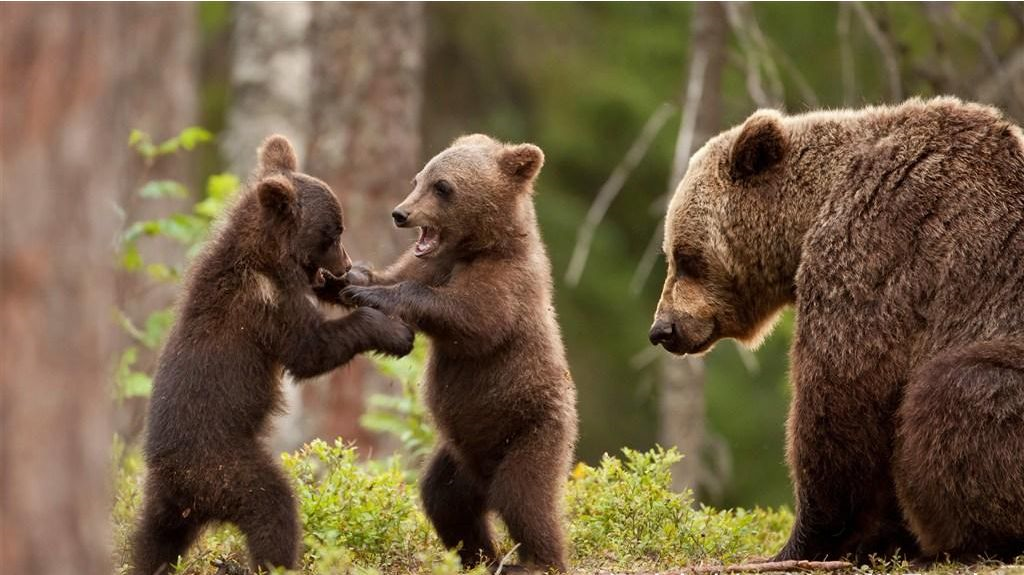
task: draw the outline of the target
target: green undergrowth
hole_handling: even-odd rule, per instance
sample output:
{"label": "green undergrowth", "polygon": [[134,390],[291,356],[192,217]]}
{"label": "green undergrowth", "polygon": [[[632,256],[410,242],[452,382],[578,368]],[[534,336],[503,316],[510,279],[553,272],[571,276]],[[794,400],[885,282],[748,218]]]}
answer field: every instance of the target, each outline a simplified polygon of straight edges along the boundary
{"label": "green undergrowth", "polygon": [[[568,534],[571,542],[574,573],[646,573],[679,570],[685,566],[726,564],[763,560],[781,547],[793,521],[788,509],[719,510],[695,505],[690,494],[671,491],[670,465],[681,457],[674,450],[655,449],[644,453],[624,448],[621,457],[605,456],[595,468],[581,463],[572,471],[565,496]],[[415,482],[401,459],[362,461],[355,446],[316,440],[293,454],[282,454],[282,464],[294,483],[303,530],[302,574],[409,574],[454,575],[462,571],[456,555],[443,549],[420,508]],[[141,499],[142,462],[137,450],[114,443],[116,496],[113,511],[116,574],[129,574],[128,542]],[[192,575],[216,573],[215,560],[246,564],[245,538],[232,526],[223,525],[209,528],[171,573]],[[1024,565],[986,564],[967,566],[949,563],[929,566],[926,571],[932,574],[1002,573],[1024,575]],[[922,568],[898,559],[880,560],[846,571],[854,574],[885,573],[905,574],[922,572]],[[501,550],[514,560],[514,544],[502,534]],[[487,571],[478,567],[473,575],[484,575]]]}
{"label": "green undergrowth", "polygon": [[[720,510],[694,506],[691,494],[671,491],[670,465],[680,457],[674,450],[633,451],[625,449],[620,457],[607,456],[595,467],[579,463],[572,472],[566,493],[567,530],[572,547],[574,569],[585,571],[650,571],[700,563],[731,562],[768,554],[781,545],[793,518],[787,510]],[[316,440],[294,454],[282,454],[282,464],[294,482],[304,534],[302,574],[454,574],[461,571],[457,556],[443,549],[420,507],[416,485],[398,457],[382,461],[362,461],[355,446]],[[116,573],[128,573],[128,542],[141,499],[142,462],[137,450],[115,445],[116,498],[113,510]],[[231,525],[210,527],[173,573],[195,575],[216,572],[210,563],[226,559],[245,565],[245,538]],[[513,551],[513,543],[502,534],[502,553]]]}

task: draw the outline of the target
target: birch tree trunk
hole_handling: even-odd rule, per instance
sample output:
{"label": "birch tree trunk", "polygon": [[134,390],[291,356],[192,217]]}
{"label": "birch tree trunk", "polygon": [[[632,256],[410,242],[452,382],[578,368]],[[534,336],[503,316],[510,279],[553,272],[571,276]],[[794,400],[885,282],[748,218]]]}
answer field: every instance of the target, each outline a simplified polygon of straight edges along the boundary
{"label": "birch tree trunk", "polygon": [[[384,266],[398,256],[402,246],[411,243],[408,233],[398,234],[389,215],[410,189],[410,181],[419,168],[424,28],[423,7],[417,3],[318,3],[313,8],[312,43],[314,86],[311,107],[313,113],[308,158],[309,171],[328,183],[340,196],[347,225],[343,241],[353,258]],[[339,436],[373,446],[373,439],[359,424],[366,394],[384,390],[387,383],[365,358],[361,357],[330,376],[330,385],[307,388],[305,405],[324,406],[317,429],[318,436]]]}
{"label": "birch tree trunk", "polygon": [[[422,8],[419,4],[303,3],[235,5],[234,54],[232,65],[232,103],[223,150],[234,172],[246,175],[254,166],[256,149],[263,137],[276,132],[288,136],[300,157],[301,169],[327,182],[342,200],[346,225],[343,241],[353,258],[384,265],[397,256],[403,240],[390,223],[390,210],[404,197],[419,160],[422,51],[424,24]],[[311,436],[342,437],[372,449],[374,438],[359,426],[365,393],[383,388],[384,383],[365,358],[360,358],[325,378],[327,383],[298,386],[286,384],[288,414],[277,421],[274,443],[278,449],[293,449]]]}
{"label": "birch tree trunk", "polygon": [[193,7],[181,5],[46,5],[4,4],[0,35],[0,212],[2,235],[0,246],[0,366],[0,463],[3,475],[0,493],[0,572],[10,573],[107,575],[110,571],[109,504],[111,425],[110,362],[116,331],[111,315],[114,299],[113,243],[117,228],[114,206],[132,186],[131,176],[136,159],[126,144],[130,127],[145,121],[144,111],[157,116],[177,107],[178,96],[188,100],[187,87],[166,85],[167,69],[177,69],[181,54],[172,40],[178,33],[187,36]]}
{"label": "birch tree trunk", "polygon": [[[721,75],[725,63],[728,38],[728,25],[724,9],[720,3],[695,3],[691,24],[691,47],[687,83],[683,90],[681,110],[683,115],[678,136],[670,184],[670,193],[674,191],[684,174],[690,155],[719,130],[721,122]],[[684,459],[673,466],[673,487],[678,490],[697,488],[703,481],[701,459],[705,438],[704,370],[703,359],[693,357],[679,358],[663,355],[659,360],[660,392],[659,416],[660,420],[659,438],[663,445],[676,447],[685,455]]]}
{"label": "birch tree trunk", "polygon": [[[278,2],[244,2],[232,5],[233,14],[231,78],[231,103],[221,149],[230,171],[244,178],[255,168],[257,150],[263,139],[278,132],[290,139],[300,159],[300,169],[307,170],[310,133],[310,109],[313,79],[311,53],[308,39],[313,9],[309,2],[282,3]],[[311,429],[304,412],[300,387],[288,377],[284,384],[285,411],[275,422],[272,444],[275,451],[294,450],[309,437]]]}

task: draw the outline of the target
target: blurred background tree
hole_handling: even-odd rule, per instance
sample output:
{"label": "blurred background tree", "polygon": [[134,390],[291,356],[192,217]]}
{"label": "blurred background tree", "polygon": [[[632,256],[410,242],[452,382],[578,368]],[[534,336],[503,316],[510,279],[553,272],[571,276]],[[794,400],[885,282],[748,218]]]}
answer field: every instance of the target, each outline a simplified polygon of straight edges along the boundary
{"label": "blurred background tree", "polygon": [[[101,434],[78,427],[93,418],[106,430],[110,412],[99,407],[80,417],[60,415],[44,434],[19,414],[35,414],[34,396],[54,398],[46,407],[99,403],[97,354],[117,349],[116,331],[96,335],[96,350],[53,339],[60,348],[90,351],[78,386],[62,387],[63,378],[47,371],[43,346],[22,353],[9,342],[44,335],[41,325],[81,326],[103,320],[107,304],[145,311],[168,305],[175,294],[166,287],[138,294],[132,278],[114,277],[96,263],[109,255],[117,233],[116,202],[126,222],[189,206],[187,197],[140,203],[134,199],[143,179],[174,178],[198,194],[207,175],[227,170],[246,177],[260,138],[279,131],[294,139],[306,168],[334,185],[347,211],[346,241],[354,256],[385,265],[413,236],[391,228],[388,215],[419,165],[463,132],[487,132],[507,141],[535,141],[547,155],[536,202],[554,266],[557,304],[579,394],[581,433],[578,455],[589,462],[623,446],[644,449],[659,441],[680,445],[689,462],[676,470],[682,485],[698,485],[700,498],[719,505],[779,504],[791,501],[783,458],[783,424],[787,402],[786,355],[793,319],[788,315],[760,350],[752,354],[725,342],[700,361],[671,358],[647,346],[646,335],[664,271],[657,249],[666,199],[689,155],[711,134],[740,122],[760,105],[795,113],[818,107],[858,106],[947,93],[1000,106],[1019,123],[1024,117],[1024,3],[733,3],[721,5],[658,3],[263,5],[212,3],[191,5],[1,7],[3,240],[4,347],[3,392],[4,524],[20,520],[6,498],[17,488],[6,483],[18,436],[46,442],[53,459],[36,468],[44,477],[59,477],[48,466],[69,463],[77,482],[89,482],[90,473],[76,468],[66,438],[88,443]],[[367,394],[380,391],[364,364],[356,364],[331,379],[305,387],[292,419],[282,420],[281,446],[319,436],[345,435],[379,452],[389,447],[357,424]],[[219,143],[147,168],[124,145],[133,127],[162,140],[197,122],[217,135]],[[131,400],[116,409],[114,426],[129,437],[138,432],[145,401]],[[72,298],[31,322],[8,310],[32,310],[27,301],[49,294]],[[33,276],[20,262],[48,259],[64,280]],[[180,246],[152,245],[159,257],[183,258]],[[88,282],[93,291],[76,300],[71,282]],[[581,237],[590,235],[586,257],[572,261]],[[590,231],[579,229],[592,212]]]}

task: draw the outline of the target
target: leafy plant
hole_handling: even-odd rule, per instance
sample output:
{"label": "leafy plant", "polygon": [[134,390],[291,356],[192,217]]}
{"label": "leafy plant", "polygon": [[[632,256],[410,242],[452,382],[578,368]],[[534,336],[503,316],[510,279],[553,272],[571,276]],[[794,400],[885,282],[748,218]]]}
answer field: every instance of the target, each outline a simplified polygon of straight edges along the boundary
{"label": "leafy plant", "polygon": [[[186,261],[195,255],[209,234],[217,217],[223,212],[240,187],[240,180],[233,173],[212,174],[207,180],[203,196],[191,206],[189,211],[170,214],[166,217],[132,222],[127,225],[118,240],[117,261],[120,268],[131,273],[143,274],[150,283],[178,283],[183,274],[174,262],[144,261],[139,243],[147,240],[161,238],[168,239],[182,245],[186,251]],[[114,394],[117,399],[149,395],[152,387],[152,375],[149,370],[137,368],[141,350],[157,351],[162,344],[174,321],[172,307],[157,309],[141,320],[141,326],[123,310],[116,310],[116,321],[135,342],[124,349],[119,357],[114,377]],[[200,127],[188,127],[176,136],[155,144],[150,135],[136,129],[130,133],[128,144],[141,155],[147,173],[162,157],[194,149],[200,144],[212,141],[213,135]],[[137,192],[140,197],[147,200],[166,198],[187,198],[192,195],[184,184],[171,180],[150,180],[143,183]]]}
{"label": "leafy plant", "polygon": [[[693,509],[690,493],[672,493],[670,467],[680,456],[673,450],[656,449],[645,453],[626,449],[621,458],[605,456],[597,467],[579,464],[570,476],[566,496],[568,527],[574,567],[578,572],[663,570],[688,564],[730,562],[775,551],[785,538],[793,518],[787,511]],[[461,569],[457,555],[444,549],[421,509],[416,484],[408,480],[400,455],[388,461],[362,462],[355,447],[339,441],[332,444],[317,439],[295,453],[282,455],[283,465],[294,486],[303,532],[304,551],[301,575],[356,573],[456,575]],[[119,443],[115,447],[116,502],[113,517],[119,572],[127,572],[127,538],[140,501],[138,483],[142,471],[138,454]],[[245,564],[247,555],[244,538],[237,529],[229,525],[208,530],[173,572],[188,575],[211,572],[210,562],[221,560]],[[515,547],[499,527],[499,553],[509,553]],[[478,568],[474,575],[483,575],[487,569]]]}
{"label": "leafy plant", "polygon": [[395,395],[385,394],[374,394],[368,399],[366,412],[360,420],[363,426],[372,431],[389,434],[397,438],[408,461],[415,469],[432,450],[437,438],[421,398],[420,385],[426,361],[427,344],[422,336],[417,336],[413,352],[406,357],[396,358],[374,355],[372,359],[376,369],[399,384],[399,393]]}

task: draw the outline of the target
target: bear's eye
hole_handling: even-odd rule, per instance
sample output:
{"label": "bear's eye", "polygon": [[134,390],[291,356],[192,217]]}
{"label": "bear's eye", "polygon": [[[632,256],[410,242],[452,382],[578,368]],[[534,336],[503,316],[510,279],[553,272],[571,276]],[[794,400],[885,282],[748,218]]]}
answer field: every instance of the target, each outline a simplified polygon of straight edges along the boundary
{"label": "bear's eye", "polygon": [[692,279],[698,279],[704,274],[704,266],[703,259],[698,255],[689,254],[682,252],[675,252],[674,257],[677,277],[688,277]]}
{"label": "bear's eye", "polygon": [[453,189],[451,184],[447,181],[442,179],[435,182],[433,186],[434,192],[437,196],[443,199],[447,199],[452,195]]}

